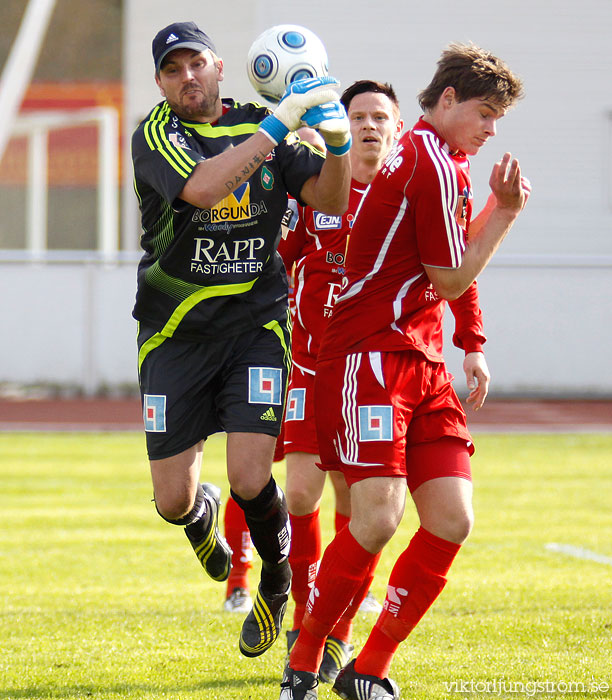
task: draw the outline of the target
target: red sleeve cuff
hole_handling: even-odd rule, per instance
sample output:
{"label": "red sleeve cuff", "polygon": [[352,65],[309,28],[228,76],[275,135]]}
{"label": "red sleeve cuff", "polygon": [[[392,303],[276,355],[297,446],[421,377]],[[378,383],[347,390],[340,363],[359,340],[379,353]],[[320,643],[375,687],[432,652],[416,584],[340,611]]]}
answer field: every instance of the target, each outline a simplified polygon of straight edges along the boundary
{"label": "red sleeve cuff", "polygon": [[484,353],[484,348],[483,350],[484,344],[476,340],[472,342],[464,343],[464,351],[466,355],[473,352],[480,352]]}

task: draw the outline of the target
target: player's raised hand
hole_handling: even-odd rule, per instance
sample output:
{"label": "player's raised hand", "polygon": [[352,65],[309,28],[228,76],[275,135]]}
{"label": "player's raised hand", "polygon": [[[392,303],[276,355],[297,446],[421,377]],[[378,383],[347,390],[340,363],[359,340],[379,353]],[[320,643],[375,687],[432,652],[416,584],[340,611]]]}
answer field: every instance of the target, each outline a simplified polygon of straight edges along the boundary
{"label": "player's raised hand", "polygon": [[[529,180],[522,178],[521,171],[518,159],[512,157],[511,153],[505,153],[501,160],[496,163],[493,167],[489,182],[492,191],[496,199],[498,208],[508,210],[509,212],[518,214],[523,209],[530,192]],[[529,189],[524,189],[525,182]]]}
{"label": "player's raised hand", "polygon": [[351,142],[350,124],[344,107],[340,101],[335,101],[315,106],[306,111],[302,117],[302,124],[315,129],[319,132],[325,141],[328,151],[335,155],[343,155],[350,150]]}
{"label": "player's raised hand", "polygon": [[523,206],[524,207],[528,200],[531,194],[532,186],[531,188],[531,183],[527,177],[521,177],[521,187],[525,195],[525,198]]}
{"label": "player's raised hand", "polygon": [[332,76],[322,76],[295,81],[288,86],[279,104],[271,115],[267,116],[260,125],[260,129],[276,144],[280,143],[290,131],[296,130],[302,125],[301,121],[302,117],[307,110],[317,105],[337,101],[339,95],[333,90],[341,84]]}

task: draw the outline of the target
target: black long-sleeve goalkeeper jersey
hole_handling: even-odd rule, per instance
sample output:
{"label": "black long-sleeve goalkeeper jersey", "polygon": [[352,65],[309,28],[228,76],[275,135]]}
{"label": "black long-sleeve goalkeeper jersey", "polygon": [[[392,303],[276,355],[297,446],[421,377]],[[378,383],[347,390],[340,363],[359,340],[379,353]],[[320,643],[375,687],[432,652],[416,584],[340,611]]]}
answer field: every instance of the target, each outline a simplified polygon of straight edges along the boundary
{"label": "black long-sleeve goalkeeper jersey", "polygon": [[135,189],[140,203],[142,226],[141,246],[145,251],[138,268],[138,286],[133,316],[155,329],[163,336],[192,339],[228,336],[282,317],[287,307],[287,283],[283,263],[276,250],[280,234],[280,223],[287,206],[287,192],[297,199],[306,180],[321,170],[324,156],[292,135],[273,150],[247,180],[227,197],[212,208],[200,209],[179,199],[179,195],[197,164],[241,143],[254,133],[269,110],[261,105],[223,100],[223,115],[214,125],[181,121],[165,101],[157,105],[136,129],[132,138]]}

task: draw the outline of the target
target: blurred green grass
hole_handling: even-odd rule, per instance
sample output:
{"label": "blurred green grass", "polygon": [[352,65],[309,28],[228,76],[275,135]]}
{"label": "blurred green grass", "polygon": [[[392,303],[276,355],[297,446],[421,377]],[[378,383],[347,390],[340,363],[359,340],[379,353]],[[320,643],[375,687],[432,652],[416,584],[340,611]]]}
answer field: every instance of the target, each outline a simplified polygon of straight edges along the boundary
{"label": "blurred green grass", "polygon": [[[240,656],[237,643],[242,617],[220,612],[226,587],[206,578],[181,531],[163,522],[155,513],[143,437],[134,433],[0,433],[0,700],[26,698],[220,700],[259,700],[276,698],[285,654],[284,634],[268,653],[254,660]],[[396,656],[391,673],[402,689],[402,697],[437,700],[467,697],[612,698],[610,660],[612,625],[611,566],[547,550],[547,543],[573,544],[612,558],[612,434],[485,434],[477,436],[474,460],[476,526],[453,567],[445,591]],[[408,508],[400,529],[383,554],[373,589],[378,599],[383,600],[389,570],[417,527],[413,509]],[[223,436],[215,436],[206,445],[202,478],[219,484],[227,496]],[[327,492],[321,508],[325,539],[331,538],[333,519],[331,491]],[[359,614],[355,627],[355,645],[361,647],[375,618]],[[335,698],[328,686],[320,686],[319,698]],[[278,483],[284,483],[283,464],[276,467]],[[256,586],[258,562],[251,578]]]}

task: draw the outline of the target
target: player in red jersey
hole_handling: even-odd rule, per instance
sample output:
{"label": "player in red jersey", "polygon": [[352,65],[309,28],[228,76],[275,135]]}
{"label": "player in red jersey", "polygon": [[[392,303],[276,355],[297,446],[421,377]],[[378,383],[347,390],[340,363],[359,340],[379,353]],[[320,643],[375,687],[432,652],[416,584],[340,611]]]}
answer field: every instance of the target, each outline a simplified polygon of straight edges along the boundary
{"label": "player in red jersey", "polygon": [[[279,251],[289,271],[293,268],[294,292],[292,343],[293,364],[282,436],[287,465],[286,493],[292,530],[292,546],[289,559],[292,570],[292,593],[295,604],[293,627],[287,634],[289,651],[297,636],[321,555],[321,534],[319,520],[319,507],[326,474],[317,468],[319,451],[315,427],[314,404],[315,367],[320,342],[331,315],[335,299],[341,290],[347,241],[358,208],[364,194],[403,130],[398,101],[391,85],[362,79],[346,89],[341,99],[348,113],[352,138],[351,158],[352,178],[348,210],[343,216],[329,217],[308,207],[295,206],[287,234],[279,244]],[[466,350],[466,373],[474,393],[469,399],[479,408],[486,396],[490,376],[481,350],[484,339],[477,292],[475,285],[452,306],[456,319],[455,343]],[[333,682],[338,672],[350,659],[353,610],[349,609],[328,636],[319,672],[320,681]],[[350,500],[346,483],[340,471],[330,471],[336,498],[336,531],[341,530],[350,519]],[[372,581],[373,567],[355,601],[361,601]]]}
{"label": "player in red jersey", "polygon": [[399,699],[399,688],[387,676],[394,653],[443,589],[451,564],[472,526],[470,455],[473,450],[464,413],[442,359],[442,318],[445,300],[458,299],[470,287],[503,240],[526,202],[530,185],[522,178],[518,161],[507,153],[493,168],[490,180],[492,193],[482,214],[470,223],[472,203],[469,160],[496,131],[496,123],[522,94],[522,83],[497,57],[477,47],[455,44],[444,50],[431,84],[418,96],[424,115],[389,154],[366,194],[350,237],[345,284],[321,344],[316,367],[315,410],[322,468],[342,471],[350,487],[351,520],[326,549],[283,680],[280,700],[314,700],[317,696],[317,674],[327,636],[363,586],[381,550],[394,533],[402,517],[409,487],[421,526],[392,569],[384,607],[361,653],[340,672],[332,689],[345,700]]}

